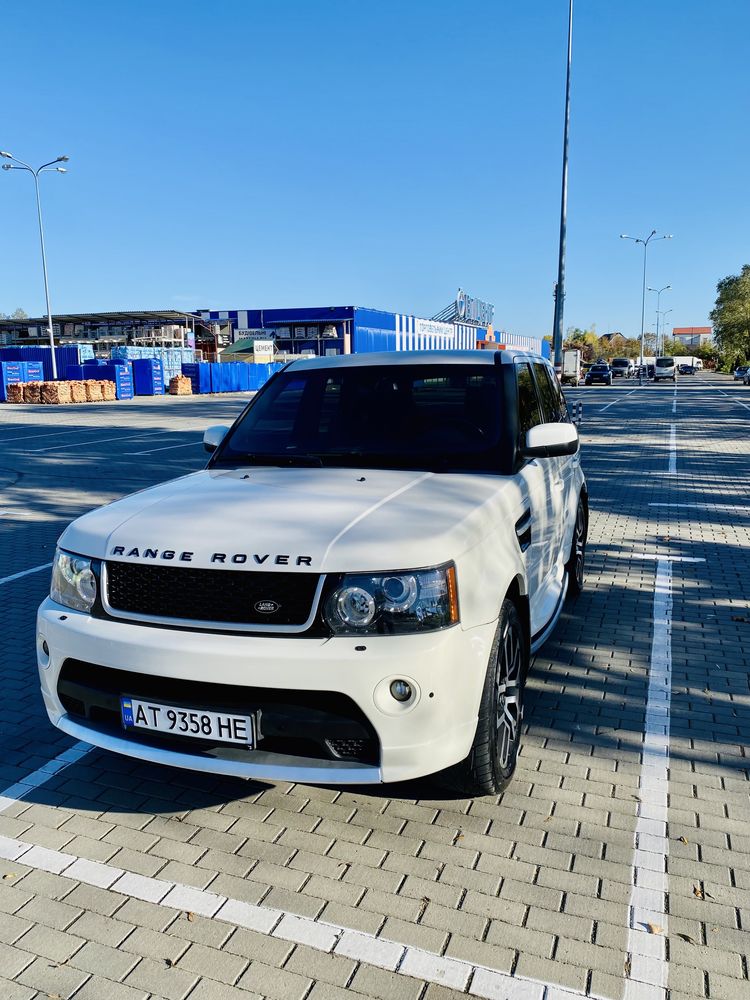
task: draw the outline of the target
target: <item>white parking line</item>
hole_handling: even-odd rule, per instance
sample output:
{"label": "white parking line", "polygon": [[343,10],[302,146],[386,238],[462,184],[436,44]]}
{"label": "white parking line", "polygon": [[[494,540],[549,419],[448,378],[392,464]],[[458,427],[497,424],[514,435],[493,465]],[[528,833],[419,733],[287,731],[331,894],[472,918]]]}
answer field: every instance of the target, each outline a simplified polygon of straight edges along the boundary
{"label": "white parking line", "polygon": [[[26,454],[39,453],[64,450],[70,447],[78,448],[87,445],[97,445],[111,441],[123,441],[135,439],[141,439],[149,437],[155,433],[159,434],[164,432],[143,431],[137,434],[123,436],[119,435],[114,437],[99,439],[94,438],[89,441],[72,442],[68,445],[64,444],[59,444],[39,449],[24,449]],[[18,448],[16,450],[22,450]]]}
{"label": "white parking line", "polygon": [[[94,748],[82,742],[78,742],[71,747],[62,752],[55,758],[17,782],[0,792],[0,812],[4,811],[32,790],[46,783],[51,777],[71,764],[78,761]],[[1,851],[0,856],[4,856]]]}
{"label": "white parking line", "polygon": [[676,464],[677,455],[676,442],[676,425],[671,423],[670,427],[669,448],[668,474],[672,475],[676,475],[677,471]]}
{"label": "white parking line", "polygon": [[[707,560],[702,557],[692,557],[668,555],[669,556],[656,553],[633,553],[627,556],[621,558],[650,559],[658,560],[668,558],[672,563],[676,562],[693,563],[702,563]],[[613,557],[609,555],[606,557],[610,558]]]}
{"label": "white parking line", "polygon": [[677,410],[677,389],[675,384],[672,406],[672,415],[676,414]]}
{"label": "white parking line", "polygon": [[[629,908],[628,950],[630,958],[624,1000],[644,1000],[644,988],[651,987],[648,997],[665,998],[668,972],[664,940],[669,926],[664,902],[669,882],[665,866],[669,848],[667,825],[671,681],[672,579],[670,558],[660,558],[657,563],[653,610],[653,633],[638,797],[632,889]],[[654,931],[648,925],[662,929]]]}
{"label": "white parking line", "polygon": [[[0,857],[32,869],[50,872],[68,879],[176,910],[192,912],[279,939],[304,945],[325,954],[340,955],[417,980],[441,985],[486,1000],[582,1000],[587,994],[578,990],[553,986],[537,980],[508,974],[492,967],[448,957],[344,926],[226,897],[204,889],[127,871],[117,867],[0,835]],[[0,812],[4,811],[66,767],[84,757],[92,748],[79,742],[39,769],[0,793]]]}
{"label": "white parking line", "polygon": [[598,410],[599,413],[603,412],[616,403],[625,398],[631,395],[637,391],[637,389],[633,389],[609,403],[605,406]]}
{"label": "white parking line", "polygon": [[52,562],[49,562],[5,577],[0,579],[0,585],[2,585],[49,568],[52,566]]}
{"label": "white parking line", "polygon": [[750,513],[750,507],[724,503],[701,503],[697,502],[688,504],[682,503],[650,502],[647,506],[652,507],[683,509],[693,510],[697,509],[733,512],[742,513]]}
{"label": "white parking line", "polygon": [[165,446],[153,449],[127,453],[122,453],[125,455],[144,455],[162,451],[193,446],[203,443],[200,440],[195,442],[189,442],[184,444]]}
{"label": "white parking line", "polygon": [[742,401],[735,398],[725,391],[719,388],[718,391],[719,392],[733,402],[744,407],[746,409],[750,410],[750,406]]}

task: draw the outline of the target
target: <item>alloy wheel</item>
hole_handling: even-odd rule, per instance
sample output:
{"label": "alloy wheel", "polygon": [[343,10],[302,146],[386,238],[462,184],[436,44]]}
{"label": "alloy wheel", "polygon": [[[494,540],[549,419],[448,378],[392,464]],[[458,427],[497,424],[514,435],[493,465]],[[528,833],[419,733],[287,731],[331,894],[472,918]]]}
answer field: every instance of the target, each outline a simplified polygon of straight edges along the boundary
{"label": "alloy wheel", "polygon": [[496,698],[496,742],[498,763],[505,772],[513,766],[520,736],[521,714],[521,687],[523,656],[522,651],[522,640],[517,628],[508,622],[505,629],[498,654]]}
{"label": "alloy wheel", "polygon": [[584,580],[585,546],[586,542],[585,515],[583,504],[579,502],[577,510],[574,538],[574,569],[575,579],[578,589],[582,589]]}

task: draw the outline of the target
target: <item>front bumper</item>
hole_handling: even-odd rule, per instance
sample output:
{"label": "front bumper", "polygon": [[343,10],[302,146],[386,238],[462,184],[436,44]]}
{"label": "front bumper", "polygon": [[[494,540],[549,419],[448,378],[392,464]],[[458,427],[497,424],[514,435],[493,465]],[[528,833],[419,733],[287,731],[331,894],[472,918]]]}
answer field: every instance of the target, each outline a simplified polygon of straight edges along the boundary
{"label": "front bumper", "polygon": [[[71,736],[100,747],[150,761],[245,778],[347,784],[390,782],[428,775],[456,763],[468,754],[476,728],[478,708],[495,627],[494,623],[464,631],[460,626],[424,635],[319,639],[270,637],[186,631],[98,619],[64,608],[48,599],[39,608],[37,623],[37,652],[42,695],[51,722]],[[376,735],[379,746],[378,763],[323,759],[264,751],[262,741],[255,750],[215,754],[185,743],[153,742],[134,733],[65,711],[58,687],[63,664],[74,660],[128,673],[131,679],[143,676],[144,686],[157,678],[164,687],[174,682],[174,700],[188,684],[289,691],[291,701],[301,693],[334,692],[351,700]],[[389,693],[390,682],[398,677],[408,681],[415,694],[405,705],[394,700]],[[120,693],[138,695],[137,689]]]}

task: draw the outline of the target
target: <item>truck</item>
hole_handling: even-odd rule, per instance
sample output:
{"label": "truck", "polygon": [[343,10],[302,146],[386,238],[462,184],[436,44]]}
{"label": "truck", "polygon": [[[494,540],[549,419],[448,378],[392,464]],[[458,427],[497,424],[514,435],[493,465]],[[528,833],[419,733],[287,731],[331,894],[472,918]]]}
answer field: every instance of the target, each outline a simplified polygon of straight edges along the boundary
{"label": "truck", "polygon": [[577,349],[567,349],[563,351],[562,368],[562,374],[561,378],[562,384],[568,384],[576,386],[580,383],[582,371],[581,366],[581,351]]}
{"label": "truck", "polygon": [[703,370],[703,360],[694,356],[676,356],[675,361],[678,366],[685,365],[692,367],[695,371],[699,371]]}
{"label": "truck", "polygon": [[49,594],[37,613],[36,646],[42,696],[51,722],[73,738],[141,760],[245,778],[357,785],[406,780],[441,772],[448,786],[473,794],[498,794],[512,778],[522,734],[524,685],[531,658],[555,627],[567,596],[583,588],[589,506],[576,429],[550,362],[529,352],[448,350],[376,353],[296,360],[271,376],[232,425],[207,428],[202,442],[210,456],[206,469],[119,499],[72,522],[58,539]]}

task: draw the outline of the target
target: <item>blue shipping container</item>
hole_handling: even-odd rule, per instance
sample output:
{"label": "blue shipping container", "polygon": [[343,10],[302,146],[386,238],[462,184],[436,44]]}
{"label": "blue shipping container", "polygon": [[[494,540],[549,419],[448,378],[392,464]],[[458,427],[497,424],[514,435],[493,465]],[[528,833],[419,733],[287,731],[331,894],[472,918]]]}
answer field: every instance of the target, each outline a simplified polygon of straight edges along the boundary
{"label": "blue shipping container", "polygon": [[111,381],[115,383],[116,393],[117,399],[129,399],[133,397],[133,381],[128,367],[114,365],[108,366],[101,366],[97,373],[98,379]]}
{"label": "blue shipping container", "polygon": [[131,362],[133,374],[133,387],[136,395],[155,395],[164,394],[164,380],[161,359],[143,358],[135,359]]}
{"label": "blue shipping container", "polygon": [[18,384],[26,381],[26,364],[22,362],[14,361],[0,363],[0,401],[5,401],[7,398],[7,386],[11,384]]}
{"label": "blue shipping container", "polygon": [[208,363],[187,362],[182,364],[182,374],[191,379],[192,389],[194,394],[205,394],[211,392],[211,365]]}

